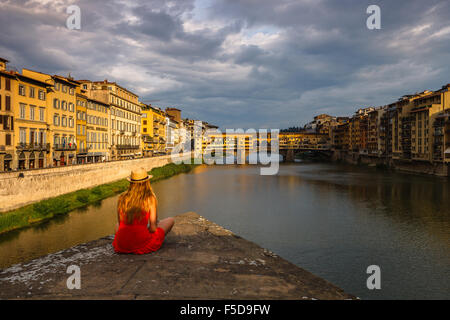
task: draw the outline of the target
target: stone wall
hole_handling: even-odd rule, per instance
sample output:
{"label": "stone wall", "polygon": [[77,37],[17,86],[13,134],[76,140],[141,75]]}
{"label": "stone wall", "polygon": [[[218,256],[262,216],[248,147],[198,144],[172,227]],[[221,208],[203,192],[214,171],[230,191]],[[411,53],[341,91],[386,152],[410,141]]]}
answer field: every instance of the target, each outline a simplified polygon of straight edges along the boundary
{"label": "stone wall", "polygon": [[409,161],[395,160],[388,158],[382,158],[361,154],[354,152],[350,152],[343,150],[334,150],[331,159],[333,161],[340,161],[351,164],[380,165],[382,165],[397,170],[411,173],[428,174],[440,176],[450,176],[450,164],[439,162],[417,161]]}
{"label": "stone wall", "polygon": [[[19,172],[14,172],[0,173],[0,212],[8,211],[35,202],[45,199],[72,192],[80,189],[93,187],[99,185],[119,180],[129,176],[132,169],[142,167],[149,171],[153,168],[162,166],[173,161],[170,155],[165,156],[99,163],[87,164],[31,170]],[[190,158],[190,153],[184,157]]]}
{"label": "stone wall", "polygon": [[440,176],[449,176],[449,165],[442,163],[436,163],[416,161],[411,162],[393,161],[393,167],[398,170],[407,172],[424,174],[428,174]]}

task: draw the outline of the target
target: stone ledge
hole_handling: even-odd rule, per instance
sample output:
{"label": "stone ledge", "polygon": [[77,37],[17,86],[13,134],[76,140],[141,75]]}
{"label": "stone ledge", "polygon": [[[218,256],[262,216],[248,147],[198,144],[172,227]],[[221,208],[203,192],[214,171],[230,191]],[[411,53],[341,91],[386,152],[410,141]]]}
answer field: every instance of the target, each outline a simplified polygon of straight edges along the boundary
{"label": "stone ledge", "polygon": [[[246,240],[192,212],[176,216],[176,224],[159,251],[145,255],[126,255],[114,253],[111,243],[113,236],[103,238],[36,259],[26,263],[18,264],[0,271],[0,299],[297,299],[355,299],[339,288],[279,257],[275,254]],[[66,271],[69,265],[78,265],[81,269],[81,290],[69,290],[66,285],[66,280],[70,276]]]}

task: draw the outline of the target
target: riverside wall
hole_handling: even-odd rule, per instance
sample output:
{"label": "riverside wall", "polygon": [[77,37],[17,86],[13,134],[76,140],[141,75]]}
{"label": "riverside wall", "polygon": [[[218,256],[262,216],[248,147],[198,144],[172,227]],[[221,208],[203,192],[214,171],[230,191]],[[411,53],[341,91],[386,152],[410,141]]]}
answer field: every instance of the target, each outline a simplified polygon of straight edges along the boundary
{"label": "riverside wall", "polygon": [[446,177],[450,176],[450,164],[436,162],[418,161],[411,161],[399,160],[374,156],[339,150],[334,150],[331,159],[333,161],[340,161],[351,164],[361,164],[377,166],[383,166],[392,169],[406,172],[422,174],[427,174]]}
{"label": "riverside wall", "polygon": [[[108,162],[39,169],[25,171],[0,173],[0,212],[9,211],[41,200],[76,191],[80,189],[89,188],[119,180],[129,176],[131,170],[137,168],[143,168],[149,171],[156,167],[160,167],[173,161],[170,155],[154,157]],[[181,157],[190,158],[192,154],[187,154]]]}

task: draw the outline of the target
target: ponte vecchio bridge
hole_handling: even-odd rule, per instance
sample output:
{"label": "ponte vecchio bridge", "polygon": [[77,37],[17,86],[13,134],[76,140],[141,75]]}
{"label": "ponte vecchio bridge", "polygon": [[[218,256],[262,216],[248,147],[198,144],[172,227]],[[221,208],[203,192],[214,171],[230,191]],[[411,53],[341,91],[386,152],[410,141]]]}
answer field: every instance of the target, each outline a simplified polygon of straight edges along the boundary
{"label": "ponte vecchio bridge", "polygon": [[256,133],[209,133],[203,140],[203,151],[212,152],[213,150],[232,151],[235,156],[242,152],[245,157],[252,153],[265,149],[271,152],[272,144],[277,142],[279,153],[283,156],[284,161],[294,161],[297,154],[309,154],[329,157],[331,154],[331,145],[327,134],[323,134],[302,132],[286,133],[279,133],[278,137],[278,141],[275,141],[276,138],[271,136],[270,132],[265,135],[260,135]]}

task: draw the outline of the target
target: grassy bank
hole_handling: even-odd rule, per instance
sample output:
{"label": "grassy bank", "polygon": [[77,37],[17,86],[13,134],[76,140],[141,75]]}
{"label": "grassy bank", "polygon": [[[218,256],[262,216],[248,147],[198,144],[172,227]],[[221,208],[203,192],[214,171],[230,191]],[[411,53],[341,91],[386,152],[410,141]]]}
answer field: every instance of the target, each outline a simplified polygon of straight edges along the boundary
{"label": "grassy bank", "polygon": [[[4,213],[0,213],[0,234],[13,230],[30,226],[50,219],[58,215],[65,214],[76,209],[81,208],[125,191],[128,187],[129,183],[125,178],[118,181],[97,186],[92,188],[80,190],[48,199]],[[181,173],[186,173],[193,169],[196,165],[192,164],[182,164],[178,165],[171,163],[161,167],[152,169],[148,174],[154,175],[150,182],[155,182],[175,175]]]}

